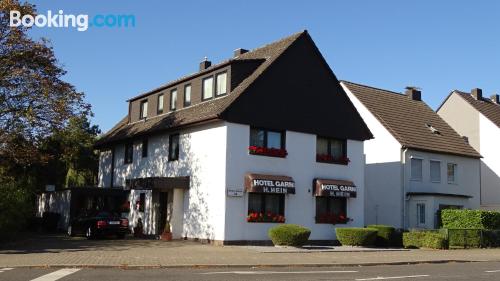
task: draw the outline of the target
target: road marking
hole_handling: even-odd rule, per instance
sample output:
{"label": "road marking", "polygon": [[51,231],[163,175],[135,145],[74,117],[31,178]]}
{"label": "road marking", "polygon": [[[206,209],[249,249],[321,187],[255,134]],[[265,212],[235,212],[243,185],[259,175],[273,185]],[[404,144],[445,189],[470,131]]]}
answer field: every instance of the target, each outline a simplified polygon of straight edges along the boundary
{"label": "road marking", "polygon": [[359,271],[296,271],[292,272],[288,271],[227,271],[223,272],[211,272],[199,273],[202,274],[208,275],[221,274],[232,274],[249,275],[253,274],[257,275],[274,274],[315,274],[336,273],[356,273]]}
{"label": "road marking", "polygon": [[11,270],[15,268],[1,268],[0,270],[5,271]]}
{"label": "road marking", "polygon": [[410,276],[401,276],[383,277],[370,278],[358,279],[354,279],[357,281],[377,280],[381,280],[396,279],[414,278],[427,277],[429,277],[429,275],[414,275]]}
{"label": "road marking", "polygon": [[35,279],[30,280],[32,281],[54,281],[62,278],[66,276],[74,273],[80,270],[82,270],[78,268],[65,268],[60,270],[44,275],[39,277]]}
{"label": "road marking", "polygon": [[488,271],[484,271],[487,273],[493,273],[500,272],[500,270],[492,270]]}

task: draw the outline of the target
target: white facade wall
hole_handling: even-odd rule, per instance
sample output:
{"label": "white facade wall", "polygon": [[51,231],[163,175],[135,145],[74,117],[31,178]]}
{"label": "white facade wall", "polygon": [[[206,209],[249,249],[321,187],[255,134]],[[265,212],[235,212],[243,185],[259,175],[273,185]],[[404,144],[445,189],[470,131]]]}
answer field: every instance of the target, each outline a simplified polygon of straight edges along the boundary
{"label": "white facade wall", "polygon": [[100,152],[99,159],[98,181],[98,187],[110,187],[111,185],[111,168],[112,154],[111,150],[105,150]]}
{"label": "white facade wall", "polygon": [[366,160],[365,173],[365,220],[366,224],[382,224],[389,225],[399,228],[403,228],[403,203],[401,149],[401,145],[392,135],[365,106],[361,103],[357,97],[350,92],[348,88],[342,85],[348,96],[367,125],[375,138],[364,142],[364,151]]}
{"label": "white facade wall", "polygon": [[481,154],[483,156],[481,168],[482,192],[482,203],[484,208],[500,210],[500,128],[498,127],[482,114],[480,116],[480,128],[481,136],[480,140]]}
{"label": "white facade wall", "polygon": [[[447,194],[472,196],[472,198],[465,198],[450,196],[411,196],[408,200],[406,212],[407,216],[406,226],[409,228],[436,228],[436,213],[439,209],[439,205],[454,205],[461,206],[468,209],[478,209],[480,206],[480,160],[472,158],[436,153],[419,151],[408,149],[405,154],[405,174],[404,179],[406,192],[442,193]],[[411,180],[411,158],[415,158],[422,159],[422,181]],[[441,182],[432,182],[430,176],[430,160],[441,161]],[[416,220],[416,203],[424,203],[426,206],[426,221],[425,225],[419,225]],[[457,178],[456,183],[448,183],[447,176],[447,163],[452,163],[457,165]]]}
{"label": "white facade wall", "polygon": [[[190,190],[183,193],[183,230],[182,237],[222,240],[224,235],[225,203],[225,179],[226,153],[226,125],[222,122],[197,127],[186,131],[180,131],[180,147],[179,160],[168,162],[168,134],[155,135],[148,138],[148,157],[142,157],[142,143],[139,139],[134,144],[133,164],[124,164],[124,155],[125,145],[120,145],[115,148],[114,186],[125,186],[125,179],[149,177],[171,177],[190,176]],[[147,215],[152,207],[151,197],[150,193],[146,198],[146,211],[142,214],[134,214],[130,221],[134,224],[139,216],[143,221],[146,234],[154,233],[153,223],[156,219]],[[100,178],[109,178],[109,172],[105,174],[111,162],[107,161],[106,152],[100,156]],[[131,203],[138,200],[139,193],[144,191],[131,192]],[[179,224],[179,219],[174,217],[175,222]],[[176,204],[174,208],[182,208]],[[178,193],[173,196],[179,197]]]}
{"label": "white facade wall", "polygon": [[[285,195],[285,211],[286,223],[300,224],[313,230],[309,239],[316,240],[330,240],[335,238],[334,227],[330,224],[315,224],[315,198],[312,192],[312,182],[314,178],[341,179],[353,181],[357,188],[357,198],[347,199],[347,216],[354,220],[347,224],[338,226],[364,226],[364,175],[363,142],[347,140],[347,153],[351,161],[348,166],[343,165],[316,163],[316,135],[299,133],[290,131],[286,131],[286,148],[289,155],[285,158],[280,158],[252,155],[248,154],[250,127],[246,125],[227,123],[227,155],[226,178],[227,188],[244,190],[244,177],[246,173],[258,173],[262,174],[291,176],[295,182],[296,194]],[[226,197],[226,230],[225,240],[268,240],[268,229],[279,224],[272,223],[253,223],[245,222],[248,210],[248,193],[244,192],[242,197]]]}

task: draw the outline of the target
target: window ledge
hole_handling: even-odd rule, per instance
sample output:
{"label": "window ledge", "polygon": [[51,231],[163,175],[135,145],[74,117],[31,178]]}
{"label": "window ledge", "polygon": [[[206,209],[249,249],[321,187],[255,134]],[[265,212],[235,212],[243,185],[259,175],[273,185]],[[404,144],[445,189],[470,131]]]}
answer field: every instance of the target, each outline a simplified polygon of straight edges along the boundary
{"label": "window ledge", "polygon": [[346,161],[330,161],[320,160],[316,160],[317,163],[332,164],[342,165],[347,166],[349,163]]}

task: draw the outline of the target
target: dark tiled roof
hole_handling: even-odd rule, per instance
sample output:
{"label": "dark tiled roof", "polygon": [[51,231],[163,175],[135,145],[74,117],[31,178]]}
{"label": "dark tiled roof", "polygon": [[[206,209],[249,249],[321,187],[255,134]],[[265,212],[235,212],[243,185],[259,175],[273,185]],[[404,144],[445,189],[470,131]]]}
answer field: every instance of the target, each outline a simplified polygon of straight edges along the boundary
{"label": "dark tiled roof", "polygon": [[498,127],[500,128],[500,105],[492,102],[491,100],[483,98],[482,100],[477,100],[469,93],[462,92],[457,90],[453,91],[464,99],[470,104]]}
{"label": "dark tiled roof", "polygon": [[[403,94],[380,89],[345,81],[341,81],[368,109],[386,128],[398,141],[404,147],[426,151],[480,158],[480,154],[464,141],[460,135],[456,132],[435,112],[423,101],[416,101]],[[433,133],[426,124],[428,124],[438,130],[439,134]]]}
{"label": "dark tiled roof", "polygon": [[[292,43],[300,37],[307,35],[307,31],[303,31],[256,49],[250,51],[232,59],[229,61],[248,60],[252,60],[259,59],[264,60],[256,70],[246,78],[235,88],[228,95],[204,102],[156,117],[133,123],[127,124],[127,117],[120,121],[116,126],[101,137],[96,143],[96,149],[111,143],[121,141],[125,139],[138,136],[189,125],[218,118],[223,111],[241,94],[245,91],[245,89],[257,79]],[[175,80],[157,89],[161,89],[197,74],[193,74],[188,76]],[[210,67],[213,69],[221,65],[220,64]],[[221,63],[225,65],[228,61]]]}

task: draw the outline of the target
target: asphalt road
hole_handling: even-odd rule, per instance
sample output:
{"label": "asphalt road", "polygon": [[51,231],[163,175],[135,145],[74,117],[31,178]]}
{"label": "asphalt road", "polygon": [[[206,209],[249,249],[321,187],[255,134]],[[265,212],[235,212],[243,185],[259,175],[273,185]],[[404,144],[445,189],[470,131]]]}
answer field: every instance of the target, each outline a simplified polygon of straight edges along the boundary
{"label": "asphalt road", "polygon": [[84,280],[101,281],[125,281],[140,280],[144,281],[169,280],[294,280],[354,280],[358,281],[381,280],[486,280],[500,280],[500,262],[481,262],[479,263],[460,263],[378,266],[354,267],[316,267],[266,268],[243,268],[187,269],[97,269],[85,268],[81,269],[75,268],[54,269],[48,268],[0,268],[0,280],[17,281],[80,281]]}

